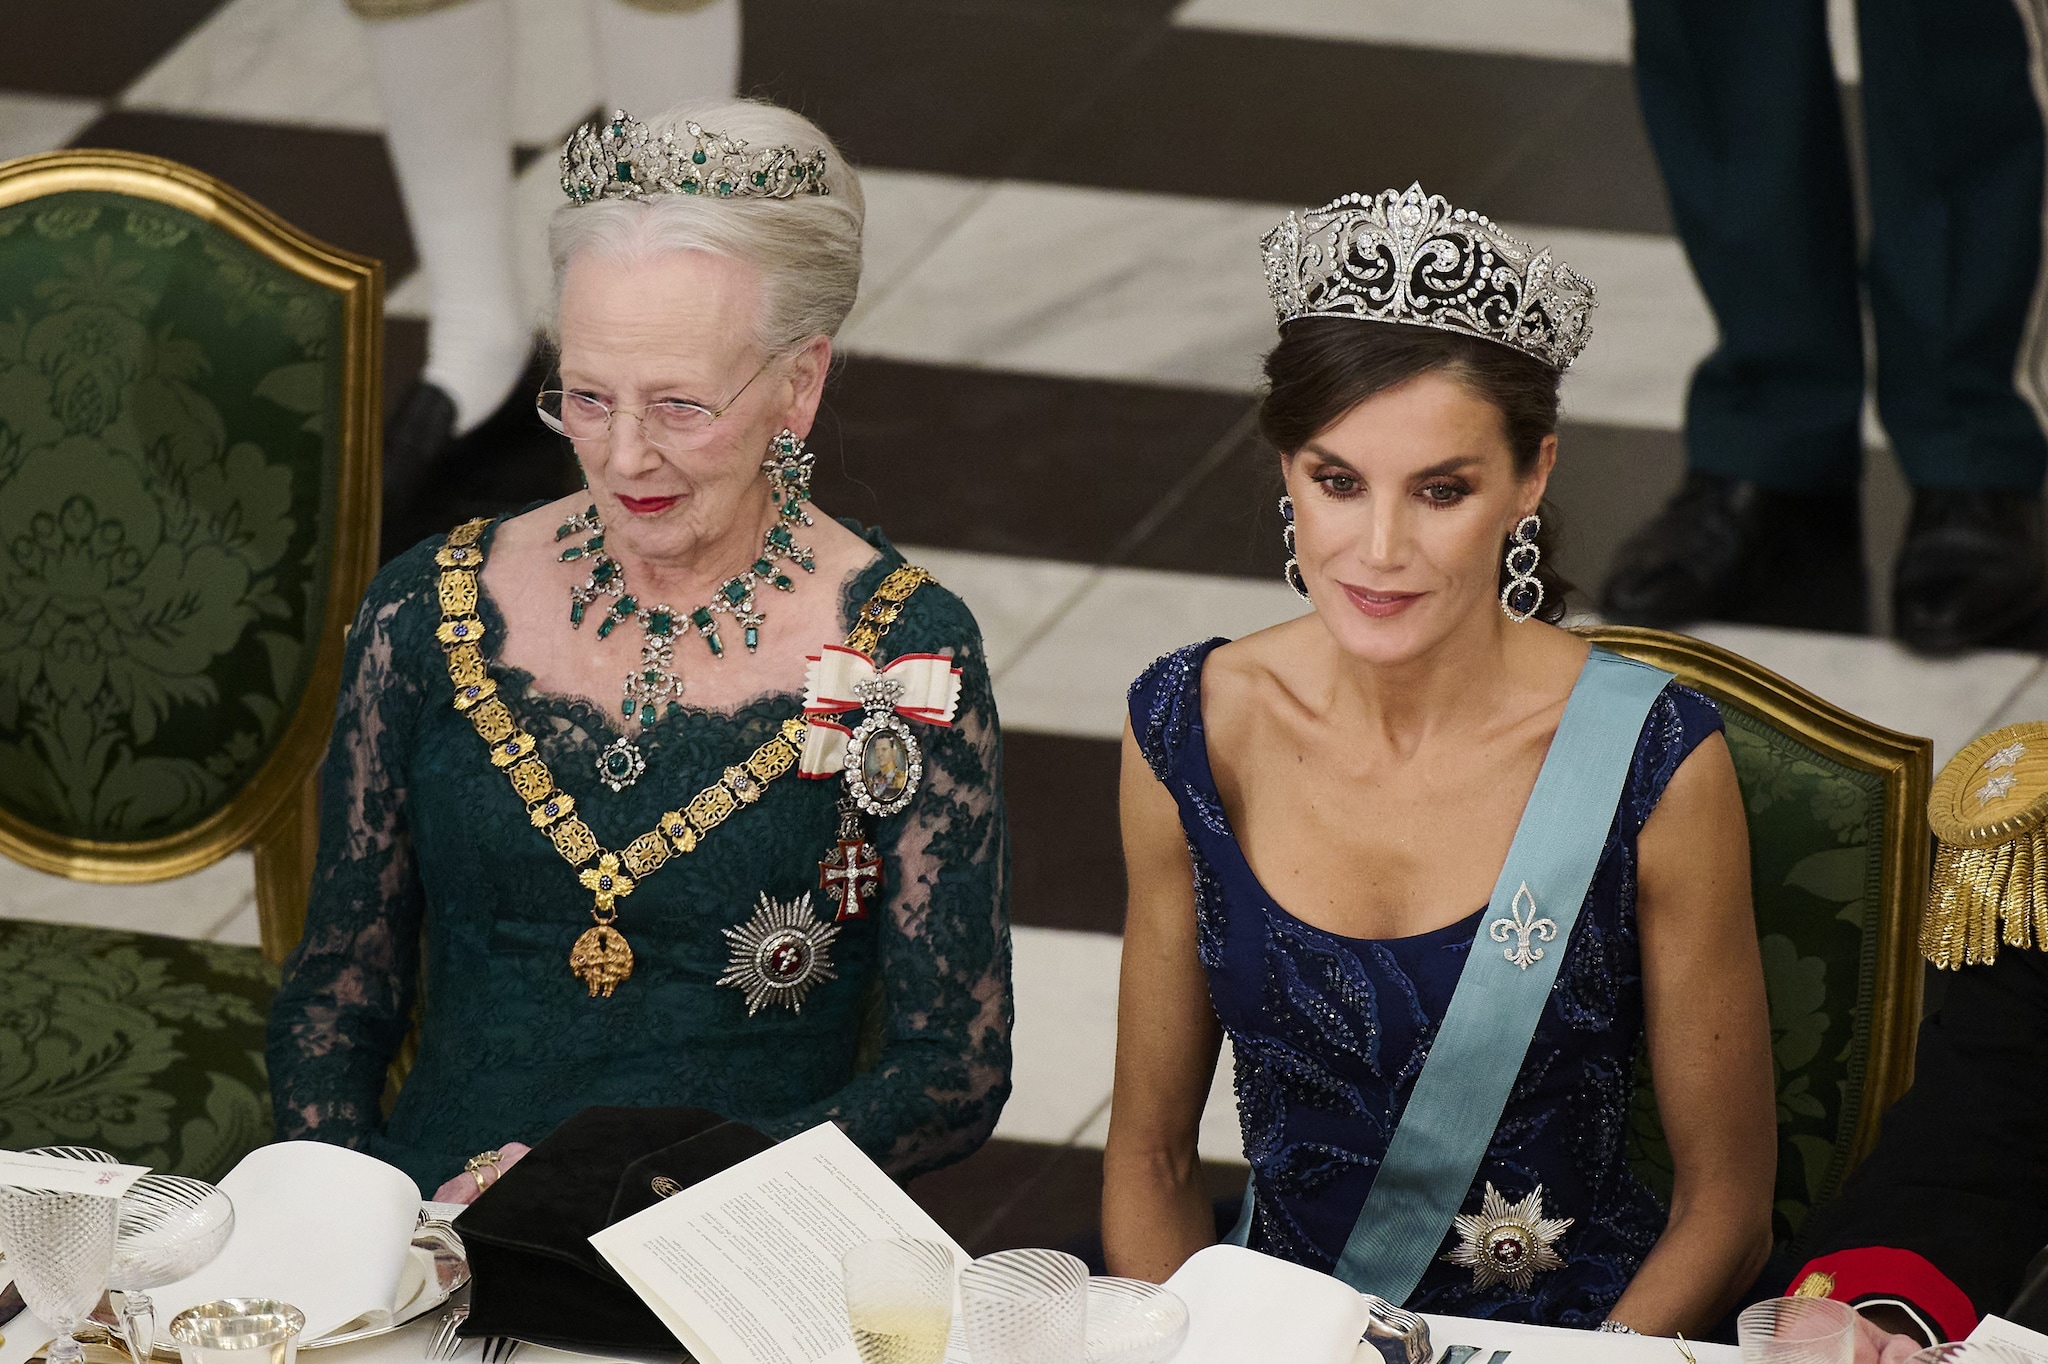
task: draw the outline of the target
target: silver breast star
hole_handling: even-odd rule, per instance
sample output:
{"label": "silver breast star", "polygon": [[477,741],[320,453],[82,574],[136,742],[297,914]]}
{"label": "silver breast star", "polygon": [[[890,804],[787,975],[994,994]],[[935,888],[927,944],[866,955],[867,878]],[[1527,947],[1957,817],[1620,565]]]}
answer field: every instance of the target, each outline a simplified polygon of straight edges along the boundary
{"label": "silver breast star", "polygon": [[1542,1207],[1543,1187],[1539,1184],[1523,1201],[1510,1205],[1488,1181],[1480,1214],[1458,1214],[1453,1223],[1461,1242],[1443,1257],[1446,1262],[1473,1269],[1473,1290],[1482,1292],[1501,1284],[1517,1295],[1528,1294],[1536,1273],[1562,1268],[1564,1261],[1553,1247],[1575,1219],[1544,1217]]}

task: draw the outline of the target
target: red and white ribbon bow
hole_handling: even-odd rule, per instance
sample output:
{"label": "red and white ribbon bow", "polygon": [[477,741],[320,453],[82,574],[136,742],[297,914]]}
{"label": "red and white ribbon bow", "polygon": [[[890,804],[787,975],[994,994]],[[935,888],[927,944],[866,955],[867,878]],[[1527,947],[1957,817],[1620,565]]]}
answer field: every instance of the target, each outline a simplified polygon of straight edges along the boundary
{"label": "red and white ribbon bow", "polygon": [[865,653],[834,643],[810,658],[803,712],[809,726],[798,772],[805,777],[824,780],[841,774],[852,728],[831,718],[868,708],[856,689],[881,680],[900,688],[889,709],[905,719],[950,728],[957,706],[962,672],[949,657],[933,654],[905,654],[879,668]]}

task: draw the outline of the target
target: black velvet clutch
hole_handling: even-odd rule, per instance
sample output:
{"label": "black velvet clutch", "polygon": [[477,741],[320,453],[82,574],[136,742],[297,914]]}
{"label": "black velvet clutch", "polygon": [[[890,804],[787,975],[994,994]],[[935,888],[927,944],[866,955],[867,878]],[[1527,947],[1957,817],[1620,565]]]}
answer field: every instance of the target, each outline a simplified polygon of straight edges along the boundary
{"label": "black velvet clutch", "polygon": [[704,1109],[589,1107],[563,1123],[473,1203],[456,1221],[472,1268],[470,1314],[460,1333],[463,1337],[506,1336],[571,1349],[679,1350],[675,1337],[590,1245],[588,1236],[775,1144],[757,1130]]}

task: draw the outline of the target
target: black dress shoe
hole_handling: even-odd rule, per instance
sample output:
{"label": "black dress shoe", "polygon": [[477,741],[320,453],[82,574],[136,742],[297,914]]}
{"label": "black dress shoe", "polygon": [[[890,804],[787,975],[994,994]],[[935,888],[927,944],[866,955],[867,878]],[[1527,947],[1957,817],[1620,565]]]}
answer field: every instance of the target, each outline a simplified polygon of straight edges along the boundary
{"label": "black dress shoe", "polygon": [[1860,535],[1860,497],[1855,489],[1803,493],[1770,489],[1754,483],[1693,470],[1665,508],[1618,549],[1601,600],[1601,613],[1613,623],[1670,628],[1705,619],[1859,633],[1868,629],[1868,607]]}
{"label": "black dress shoe", "polygon": [[1897,636],[1913,650],[1940,655],[1978,646],[2016,642],[2008,637],[2027,626],[2048,604],[2048,550],[2044,550],[2043,508],[2040,496],[2014,490],[1918,489],[1894,574],[1894,619]]}
{"label": "black dress shoe", "polygon": [[[568,441],[544,425],[535,407],[535,394],[552,383],[553,359],[538,343],[521,375],[499,407],[479,425],[460,436],[453,436],[454,407],[445,393],[423,380],[410,389],[387,427],[385,523],[382,544],[385,561],[416,543],[473,517],[501,515],[574,492],[581,477]],[[429,451],[437,402],[447,405],[439,442]],[[414,441],[396,465],[390,456],[394,438]],[[418,423],[401,433],[395,430],[403,420]]]}

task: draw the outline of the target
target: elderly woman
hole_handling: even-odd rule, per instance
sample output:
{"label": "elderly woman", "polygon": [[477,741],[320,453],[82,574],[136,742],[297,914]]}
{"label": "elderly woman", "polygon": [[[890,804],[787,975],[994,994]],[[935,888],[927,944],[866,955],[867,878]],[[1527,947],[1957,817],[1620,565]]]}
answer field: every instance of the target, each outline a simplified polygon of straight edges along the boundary
{"label": "elderly woman", "polygon": [[[585,1105],[695,1105],[783,1137],[829,1118],[899,1178],[961,1159],[988,1137],[1008,1090],[1011,1007],[998,727],[977,625],[960,601],[906,562],[879,532],[832,520],[810,503],[808,433],[860,274],[863,203],[859,180],[819,130],[794,112],[735,102],[639,124],[624,115],[579,131],[563,154],[565,204],[551,224],[561,388],[539,395],[542,416],[573,443],[588,493],[424,541],[381,572],[356,616],[322,793],[322,836],[305,932],[273,1008],[268,1051],[279,1136],[345,1143],[387,1159],[445,1197],[473,1197],[506,1162]],[[379,1115],[388,1069],[417,1022],[419,1051],[387,1116]]]}

